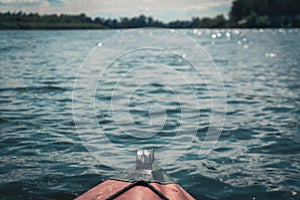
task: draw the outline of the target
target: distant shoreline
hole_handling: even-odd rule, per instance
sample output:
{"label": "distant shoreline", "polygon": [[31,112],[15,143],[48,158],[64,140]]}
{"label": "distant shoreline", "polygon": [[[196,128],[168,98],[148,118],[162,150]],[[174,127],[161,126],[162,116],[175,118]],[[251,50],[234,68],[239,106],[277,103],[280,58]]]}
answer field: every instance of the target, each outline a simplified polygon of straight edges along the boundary
{"label": "distant shoreline", "polygon": [[249,21],[253,21],[253,19],[257,18],[255,21],[259,22],[259,24],[251,23],[244,19],[234,22],[229,19],[225,19],[224,15],[219,15],[214,18],[194,18],[189,21],[182,21],[178,20],[167,23],[152,19],[152,17],[147,17],[141,14],[139,17],[127,18],[121,18],[120,20],[112,19],[99,19],[101,18],[92,19],[84,14],[78,15],[43,15],[41,16],[37,14],[25,14],[21,12],[17,13],[0,13],[0,30],[65,30],[69,29],[71,30],[94,29],[100,30],[113,29],[121,29],[144,28],[150,27],[153,28],[187,29],[197,29],[206,28],[210,29],[215,28],[255,28],[259,29],[264,28],[300,28],[300,16],[276,16],[272,18],[264,16],[263,17],[259,17],[254,14],[249,17]]}
{"label": "distant shoreline", "polygon": [[[76,31],[80,30],[93,31],[98,31],[100,30],[104,31],[119,30],[123,30],[138,29],[136,28],[109,28],[105,29],[101,28],[49,28],[45,29],[39,28],[31,28],[29,29],[0,29],[0,31]],[[199,30],[208,30],[206,29],[212,30],[221,29],[228,30],[232,29],[249,30],[271,30],[282,29],[289,30],[300,29],[300,27],[296,27],[288,28],[290,27],[282,28],[247,28],[245,27],[241,28],[231,27],[227,27],[225,28],[173,28],[171,29],[178,30],[194,30],[192,29]],[[150,28],[148,29],[154,28],[152,29],[160,28],[164,28],[162,27],[143,27],[146,28]]]}
{"label": "distant shoreline", "polygon": [[189,20],[177,20],[169,22],[165,22],[155,19],[150,16],[140,15],[132,18],[124,17],[117,19],[105,18],[97,17],[93,19],[85,14],[84,13],[76,15],[59,14],[41,15],[37,13],[11,12],[0,13],[0,30],[63,30],[70,29],[74,30],[81,29],[121,29],[144,28],[148,27],[177,29],[218,28],[296,28],[300,28],[300,7],[298,4],[297,0],[281,1],[275,1],[271,3],[269,1],[253,0],[234,0],[232,4],[228,20],[222,13],[212,18],[206,17],[200,18],[196,16]]}

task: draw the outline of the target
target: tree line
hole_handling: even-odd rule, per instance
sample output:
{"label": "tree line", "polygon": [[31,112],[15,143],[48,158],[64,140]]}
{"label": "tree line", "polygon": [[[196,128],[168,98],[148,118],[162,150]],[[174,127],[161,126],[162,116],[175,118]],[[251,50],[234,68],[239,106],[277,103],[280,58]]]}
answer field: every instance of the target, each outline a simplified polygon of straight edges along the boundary
{"label": "tree line", "polygon": [[272,27],[276,28],[283,27],[300,27],[300,4],[299,0],[234,0],[229,14],[230,18],[230,22],[233,26],[240,27],[248,27],[250,28],[255,27]]}
{"label": "tree line", "polygon": [[113,19],[109,18],[107,19],[98,17],[94,19],[84,14],[76,15],[64,15],[66,14],[58,15],[54,14],[50,15],[40,15],[37,13],[31,13],[27,14],[20,11],[21,12],[14,13],[8,12],[4,13],[0,13],[0,29],[68,29],[75,29],[79,28],[96,29],[111,29],[118,28],[116,29],[127,28],[156,27],[169,28],[212,28],[225,27],[227,22],[224,15],[219,15],[214,18],[201,18],[196,17],[191,20],[180,20],[172,21],[168,23],[143,15],[131,18],[125,17],[118,19]]}
{"label": "tree line", "polygon": [[85,29],[83,28],[91,29],[95,29],[106,28],[101,24],[96,22],[92,18],[88,17],[84,14],[76,15],[67,15],[63,14],[59,15],[54,14],[50,15],[40,15],[37,13],[31,13],[27,14],[20,11],[16,13],[15,12],[11,13],[11,12],[0,13],[0,29],[80,29]]}
{"label": "tree line", "polygon": [[203,17],[205,18],[194,17],[190,20],[177,20],[166,23],[148,16],[142,15],[130,18],[124,17],[119,19],[103,18],[98,17],[94,19],[84,14],[74,15],[69,15],[63,14],[59,15],[55,14],[49,15],[40,15],[36,13],[11,12],[0,13],[0,29],[82,29],[110,29],[150,27],[175,28],[229,28],[233,27],[244,28],[252,28],[256,27],[263,28],[296,27],[300,27],[300,4],[295,0],[234,0],[227,20],[222,13],[213,18]]}

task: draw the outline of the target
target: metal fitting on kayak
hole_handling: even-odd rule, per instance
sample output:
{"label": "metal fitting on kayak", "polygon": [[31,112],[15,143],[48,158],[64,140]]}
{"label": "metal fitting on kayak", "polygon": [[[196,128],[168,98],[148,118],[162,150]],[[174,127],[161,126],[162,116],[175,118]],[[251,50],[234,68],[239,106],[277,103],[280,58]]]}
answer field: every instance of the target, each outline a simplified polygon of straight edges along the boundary
{"label": "metal fitting on kayak", "polygon": [[136,160],[136,171],[145,171],[150,170],[151,172],[154,162],[154,150],[139,150],[137,151]]}

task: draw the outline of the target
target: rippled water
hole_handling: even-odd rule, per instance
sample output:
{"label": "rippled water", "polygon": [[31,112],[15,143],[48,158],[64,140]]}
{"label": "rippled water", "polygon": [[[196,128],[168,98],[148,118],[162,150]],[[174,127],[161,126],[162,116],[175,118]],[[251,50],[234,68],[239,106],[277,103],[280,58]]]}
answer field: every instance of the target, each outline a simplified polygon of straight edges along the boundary
{"label": "rippled water", "polygon": [[[300,185],[300,123],[300,104],[299,29],[281,30],[181,30],[203,46],[211,56],[221,72],[225,86],[227,101],[226,121],[220,138],[214,149],[204,158],[198,157],[199,145],[208,129],[210,113],[209,94],[205,84],[195,85],[200,106],[199,127],[194,142],[177,161],[163,166],[167,171],[181,186],[198,199],[299,199]],[[0,199],[71,199],[118,172],[113,167],[100,162],[87,151],[76,131],[72,110],[72,99],[73,85],[80,65],[88,54],[98,43],[118,32],[114,31],[0,31],[0,50],[1,81],[0,88],[0,145],[1,149],[0,166]],[[154,148],[158,148],[166,144],[171,140],[180,124],[180,106],[171,90],[159,84],[150,84],[139,87],[135,90],[129,103],[130,113],[135,123],[132,127],[143,127],[166,117],[166,122],[158,134],[145,140],[144,136],[123,134],[116,125],[108,108],[110,99],[106,92],[110,92],[115,83],[118,74],[122,74],[122,70],[136,66],[140,61],[150,63],[154,70],[158,70],[154,64],[175,66],[177,70],[190,71],[190,66],[179,57],[157,52],[146,53],[142,51],[121,58],[112,64],[111,70],[104,78],[104,86],[99,83],[95,96],[95,114],[100,127],[104,129],[107,137],[125,151],[134,153],[134,149],[141,145]],[[105,144],[101,144],[101,156],[111,158],[110,151]],[[116,163],[121,162],[127,165],[133,165],[130,157],[116,158]],[[189,96],[184,85],[182,90],[175,90],[180,95]],[[196,113],[191,110],[191,118],[198,119]],[[73,108],[80,112],[84,107]],[[149,119],[149,108],[153,108],[152,112]],[[192,109],[193,105],[186,105],[187,109]],[[131,129],[131,124],[126,124],[127,128]],[[136,75],[134,81],[139,81]],[[160,112],[163,106],[165,112]],[[180,145],[177,151],[182,151]],[[121,86],[126,89],[126,84]]]}

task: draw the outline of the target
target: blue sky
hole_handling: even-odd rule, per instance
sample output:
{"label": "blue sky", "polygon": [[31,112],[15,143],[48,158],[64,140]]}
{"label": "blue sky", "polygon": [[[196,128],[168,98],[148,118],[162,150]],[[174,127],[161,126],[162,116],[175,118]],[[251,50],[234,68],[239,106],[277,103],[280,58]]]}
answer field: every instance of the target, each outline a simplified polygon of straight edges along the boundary
{"label": "blue sky", "polygon": [[183,20],[190,19],[195,16],[204,17],[213,17],[218,14],[222,13],[226,16],[229,12],[232,0],[0,0],[0,11],[3,12],[10,11],[37,12],[41,14],[51,14],[55,13],[60,14],[62,13],[67,14],[75,14],[86,13],[88,16],[97,17],[113,18],[137,16],[143,14],[165,21],[169,21],[179,19]]}

